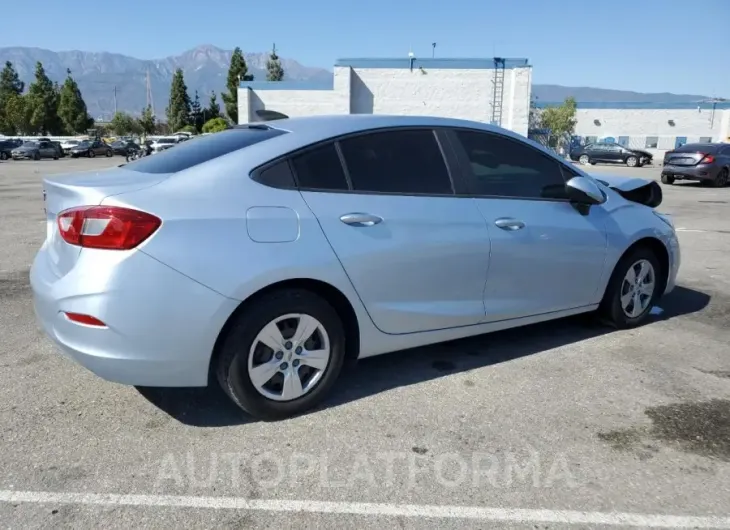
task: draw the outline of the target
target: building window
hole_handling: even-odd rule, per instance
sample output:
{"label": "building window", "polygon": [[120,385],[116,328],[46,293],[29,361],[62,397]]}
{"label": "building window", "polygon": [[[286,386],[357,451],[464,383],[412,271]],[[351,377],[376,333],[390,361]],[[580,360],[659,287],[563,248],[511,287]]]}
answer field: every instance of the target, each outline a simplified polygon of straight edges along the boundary
{"label": "building window", "polygon": [[687,142],[687,137],[676,137],[675,142],[675,149],[679,148],[686,144]]}
{"label": "building window", "polygon": [[711,143],[712,141],[712,137],[708,136],[704,136],[706,137],[700,137],[699,142],[702,143]]}
{"label": "building window", "polygon": [[657,148],[658,144],[658,137],[656,136],[648,136],[650,137],[646,137],[645,148]]}
{"label": "building window", "polygon": [[629,147],[629,137],[627,136],[619,136],[618,139],[618,144],[624,147]]}
{"label": "building window", "polygon": [[585,145],[597,143],[597,136],[586,136],[585,139]]}

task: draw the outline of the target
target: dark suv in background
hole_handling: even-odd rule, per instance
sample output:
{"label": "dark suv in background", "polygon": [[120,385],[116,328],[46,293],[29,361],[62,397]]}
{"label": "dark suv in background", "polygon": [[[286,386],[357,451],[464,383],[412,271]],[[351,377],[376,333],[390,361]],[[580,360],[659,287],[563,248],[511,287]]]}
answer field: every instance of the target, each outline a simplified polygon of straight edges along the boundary
{"label": "dark suv in background", "polygon": [[661,180],[665,184],[673,184],[678,180],[686,180],[710,183],[716,187],[723,187],[728,184],[730,172],[730,144],[714,143],[695,143],[693,144],[686,144],[676,149],[667,152],[664,156]]}

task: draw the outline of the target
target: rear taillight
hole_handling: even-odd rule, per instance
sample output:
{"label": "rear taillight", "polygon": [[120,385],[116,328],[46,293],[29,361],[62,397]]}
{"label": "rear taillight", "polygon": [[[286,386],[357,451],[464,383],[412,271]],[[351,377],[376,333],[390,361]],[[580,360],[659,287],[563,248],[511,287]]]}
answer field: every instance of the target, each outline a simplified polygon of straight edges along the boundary
{"label": "rear taillight", "polygon": [[67,243],[87,248],[118,250],[128,250],[136,247],[152,235],[161,226],[161,220],[155,216],[141,211],[126,208],[111,206],[88,206],[69,209],[60,213],[57,220],[61,236]]}
{"label": "rear taillight", "polygon": [[708,155],[710,154],[706,155],[701,159],[699,163],[702,164],[709,164],[714,162],[715,161],[715,157],[712,155]]}

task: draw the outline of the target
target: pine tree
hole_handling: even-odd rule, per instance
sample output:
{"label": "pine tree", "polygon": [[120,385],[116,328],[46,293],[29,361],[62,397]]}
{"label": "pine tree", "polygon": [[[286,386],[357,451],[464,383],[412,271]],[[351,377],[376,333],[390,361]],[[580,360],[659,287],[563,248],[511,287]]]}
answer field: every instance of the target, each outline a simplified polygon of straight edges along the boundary
{"label": "pine tree", "polygon": [[211,94],[208,107],[205,115],[206,121],[220,117],[221,110],[214,90]]}
{"label": "pine tree", "polygon": [[93,126],[93,119],[89,116],[86,105],[76,82],[71,76],[71,71],[67,68],[67,77],[60,91],[58,110],[58,114],[67,133],[74,134],[79,134],[84,133]]}
{"label": "pine tree", "polygon": [[185,83],[182,69],[178,68],[175,72],[172,80],[169,104],[166,112],[168,121],[168,125],[171,131],[178,131],[190,123],[191,106],[191,102],[187,91],[187,87]]}
{"label": "pine tree", "polygon": [[204,122],[203,109],[202,109],[197,89],[195,92],[194,98],[191,104],[191,124],[195,129],[196,133],[200,133]]}
{"label": "pine tree", "polygon": [[226,85],[228,92],[221,93],[222,95],[227,115],[234,124],[238,122],[238,90],[241,81],[253,81],[253,75],[249,75],[246,63],[241,49],[237,46],[232,55]]}
{"label": "pine tree", "polygon": [[139,122],[140,127],[145,135],[150,135],[154,134],[157,126],[155,117],[153,113],[150,105],[148,105],[142,112]]}
{"label": "pine tree", "polygon": [[58,134],[62,132],[62,125],[58,115],[58,93],[53,83],[47,76],[41,62],[37,62],[35,72],[35,78],[34,82],[30,84],[27,96],[27,102],[30,114],[30,126],[33,132],[38,132],[42,134]]}
{"label": "pine tree", "polygon": [[7,61],[4,67],[0,73],[0,134],[11,135],[17,134],[18,130],[15,124],[18,105],[23,104],[16,98],[21,98],[25,85],[20,79],[16,70],[11,62]]}
{"label": "pine tree", "polygon": [[274,44],[269,58],[266,63],[267,73],[267,81],[282,81],[284,77],[284,71],[279,58],[276,52],[275,44]]}

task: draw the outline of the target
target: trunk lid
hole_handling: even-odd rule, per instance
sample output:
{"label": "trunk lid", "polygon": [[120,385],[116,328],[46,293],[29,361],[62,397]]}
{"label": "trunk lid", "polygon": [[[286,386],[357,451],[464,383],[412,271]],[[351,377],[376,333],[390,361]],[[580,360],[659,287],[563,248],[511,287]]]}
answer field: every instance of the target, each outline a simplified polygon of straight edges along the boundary
{"label": "trunk lid", "polygon": [[46,213],[46,246],[49,262],[59,277],[64,275],[76,264],[82,248],[66,243],[61,236],[57,224],[57,216],[60,212],[73,207],[98,205],[107,197],[152,186],[166,179],[170,174],[150,174],[127,170],[121,167],[111,169],[73,174],[52,175],[43,179],[44,206]]}
{"label": "trunk lid", "polygon": [[664,161],[664,165],[685,166],[692,166],[696,165],[705,157],[706,153],[694,152],[670,151],[665,154]]}

